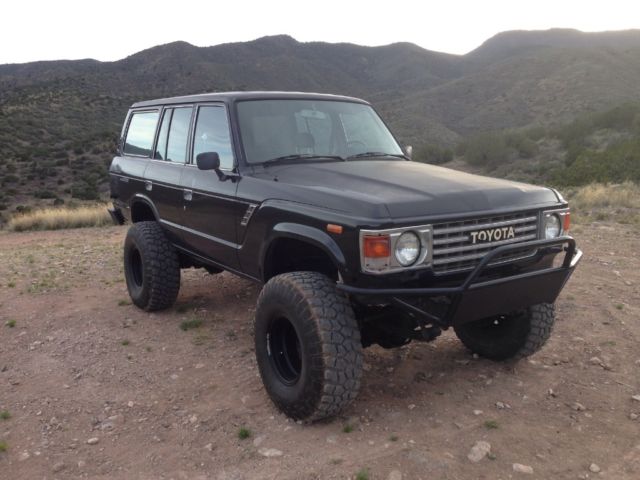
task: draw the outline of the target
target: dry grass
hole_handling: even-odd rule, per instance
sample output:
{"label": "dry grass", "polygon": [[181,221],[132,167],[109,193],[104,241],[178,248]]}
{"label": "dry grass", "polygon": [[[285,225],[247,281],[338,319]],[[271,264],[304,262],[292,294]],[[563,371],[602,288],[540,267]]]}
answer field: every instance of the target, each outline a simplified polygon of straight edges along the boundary
{"label": "dry grass", "polygon": [[596,183],[565,191],[564,193],[570,204],[572,212],[572,218],[581,221],[601,221],[608,220],[623,223],[640,223],[640,185],[629,182],[612,185]]}
{"label": "dry grass", "polygon": [[47,208],[12,217],[7,224],[6,229],[12,231],[43,230],[51,230],[75,228],[104,226],[112,224],[111,218],[107,211],[107,204],[96,204],[96,205],[77,207],[79,208]]}

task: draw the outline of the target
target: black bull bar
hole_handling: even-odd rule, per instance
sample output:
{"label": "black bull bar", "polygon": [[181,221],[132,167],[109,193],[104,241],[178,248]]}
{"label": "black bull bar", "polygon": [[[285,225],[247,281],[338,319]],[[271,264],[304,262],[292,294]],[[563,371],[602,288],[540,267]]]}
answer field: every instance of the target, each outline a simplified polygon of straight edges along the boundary
{"label": "black bull bar", "polygon": [[[459,286],[434,288],[362,288],[339,283],[337,287],[346,293],[364,297],[371,296],[386,299],[400,308],[429,323],[433,323],[446,328],[450,326],[513,311],[539,303],[553,303],[570,277],[582,256],[582,252],[576,248],[575,241],[572,237],[560,237],[553,239],[537,240],[512,244],[499,247],[487,253]],[[498,278],[478,281],[484,271],[496,257],[524,247],[530,247],[537,250],[536,256],[564,252],[565,256],[560,266],[552,266]],[[429,312],[420,306],[412,304],[408,299],[412,297],[442,297],[448,297],[450,301],[444,314],[437,315]]]}

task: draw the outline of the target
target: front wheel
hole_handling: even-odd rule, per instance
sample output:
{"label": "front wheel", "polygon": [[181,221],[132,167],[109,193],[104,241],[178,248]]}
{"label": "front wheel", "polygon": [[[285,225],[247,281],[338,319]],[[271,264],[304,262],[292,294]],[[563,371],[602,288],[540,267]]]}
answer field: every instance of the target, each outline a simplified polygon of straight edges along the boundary
{"label": "front wheel", "polygon": [[277,407],[287,415],[297,420],[313,421],[336,415],[356,397],[359,387],[362,368],[362,349],[359,329],[350,304],[327,276],[313,272],[295,272],[278,275],[267,282],[258,299],[255,322],[255,344],[258,367],[267,392]]}
{"label": "front wheel", "polygon": [[544,303],[531,306],[521,311],[505,315],[499,315],[458,325],[454,327],[456,335],[467,348],[478,355],[494,360],[519,359],[530,356],[539,350],[546,342],[550,336],[555,320],[555,309],[553,304]]}

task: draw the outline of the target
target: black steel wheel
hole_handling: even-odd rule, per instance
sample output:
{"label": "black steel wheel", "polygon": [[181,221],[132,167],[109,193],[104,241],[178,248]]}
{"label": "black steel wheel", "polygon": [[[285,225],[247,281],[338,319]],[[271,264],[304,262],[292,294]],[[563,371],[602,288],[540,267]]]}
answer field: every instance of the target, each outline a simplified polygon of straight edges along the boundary
{"label": "black steel wheel", "polygon": [[296,420],[312,421],[336,415],[356,397],[359,387],[362,368],[362,349],[359,330],[350,303],[337,289],[334,282],[324,275],[314,272],[294,272],[276,276],[265,285],[258,299],[255,322],[255,341],[257,362],[264,385],[270,397],[279,409]]}

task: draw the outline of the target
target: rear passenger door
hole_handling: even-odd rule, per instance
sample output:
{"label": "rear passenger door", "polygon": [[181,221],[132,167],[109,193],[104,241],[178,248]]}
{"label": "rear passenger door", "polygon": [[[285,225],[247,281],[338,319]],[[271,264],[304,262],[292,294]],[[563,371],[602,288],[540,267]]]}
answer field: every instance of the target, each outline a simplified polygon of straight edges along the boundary
{"label": "rear passenger door", "polygon": [[187,227],[183,233],[186,246],[192,251],[223,266],[233,269],[238,268],[236,225],[238,216],[238,210],[241,206],[236,199],[237,181],[221,181],[213,170],[202,171],[197,168],[196,158],[199,153],[210,152],[217,152],[220,158],[220,169],[229,172],[236,168],[226,107],[221,104],[205,104],[197,107],[192,150],[192,162],[185,169],[182,179],[184,194],[184,223]]}
{"label": "rear passenger door", "polygon": [[187,159],[191,125],[194,107],[189,105],[164,108],[163,114],[155,145],[153,157],[145,172],[145,192],[152,201],[156,208],[161,222],[168,232],[173,241],[182,241],[183,201],[183,191],[181,187],[181,180]]}

